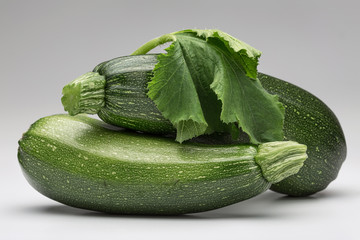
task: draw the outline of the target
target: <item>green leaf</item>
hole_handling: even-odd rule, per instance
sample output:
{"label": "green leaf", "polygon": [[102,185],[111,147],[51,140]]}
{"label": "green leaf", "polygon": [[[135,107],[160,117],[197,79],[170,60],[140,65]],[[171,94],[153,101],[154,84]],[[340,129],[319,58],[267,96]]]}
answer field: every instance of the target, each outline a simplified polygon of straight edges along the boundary
{"label": "green leaf", "polygon": [[177,141],[181,142],[204,133],[207,127],[207,123],[205,120],[201,107],[196,89],[189,70],[183,57],[179,44],[173,44],[167,49],[168,55],[160,55],[158,58],[159,62],[154,69],[155,75],[154,79],[149,84],[149,97],[154,100],[158,108],[162,113],[164,117],[170,120],[177,129]]}
{"label": "green leaf", "polygon": [[275,95],[271,95],[264,90],[256,77],[258,60],[260,52],[246,44],[218,30],[186,30],[172,34],[173,43],[166,50],[168,54],[162,54],[158,57],[159,61],[154,70],[154,76],[148,87],[149,91],[148,95],[155,103],[165,118],[169,119],[177,129],[177,141],[181,142],[206,133],[219,132],[232,132],[234,123],[248,134],[252,143],[258,143],[283,140],[283,130],[284,108]]}
{"label": "green leaf", "polygon": [[257,78],[257,71],[258,61],[261,55],[260,51],[241,41],[226,33],[219,30],[214,29],[204,30],[199,30],[190,29],[181,31],[177,33],[196,33],[198,37],[201,37],[206,39],[211,38],[215,38],[220,40],[223,42],[230,52],[238,53],[240,57],[239,60],[247,75],[252,78]]}

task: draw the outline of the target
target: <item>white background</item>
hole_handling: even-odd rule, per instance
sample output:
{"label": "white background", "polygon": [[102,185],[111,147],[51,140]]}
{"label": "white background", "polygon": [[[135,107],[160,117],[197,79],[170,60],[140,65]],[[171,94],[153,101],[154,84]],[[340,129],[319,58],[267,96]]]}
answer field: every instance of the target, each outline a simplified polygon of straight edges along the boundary
{"label": "white background", "polygon": [[[359,239],[360,190],[359,157],[360,138],[359,89],[360,18],[358,12],[360,8],[358,1],[207,1],[12,1],[1,1],[0,16],[0,45],[1,87],[0,102],[1,106],[0,143],[1,162],[0,171],[0,239],[161,239]],[[248,43],[263,52],[260,62],[259,71],[284,79],[313,93],[325,102],[334,112],[343,126],[348,146],[348,155],[338,177],[325,191],[306,198],[291,198],[269,191],[252,199],[214,211],[176,217],[151,217],[110,215],[71,208],[48,199],[37,192],[25,181],[17,162],[17,142],[32,123],[45,116],[64,112],[60,101],[62,87],[71,80],[93,68],[98,63],[116,57],[129,54],[142,44],[160,35],[188,28],[218,28]]]}

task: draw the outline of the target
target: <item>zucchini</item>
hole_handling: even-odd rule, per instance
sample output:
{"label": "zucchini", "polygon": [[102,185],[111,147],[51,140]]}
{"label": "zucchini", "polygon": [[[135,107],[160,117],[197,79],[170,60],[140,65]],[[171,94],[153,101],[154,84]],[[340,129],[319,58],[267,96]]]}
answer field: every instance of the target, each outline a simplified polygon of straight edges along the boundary
{"label": "zucchini", "polygon": [[24,174],[29,183],[42,194],[59,202],[75,207],[111,213],[132,214],[155,214],[170,215],[199,212],[218,208],[256,196],[268,189],[270,185],[296,173],[306,159],[306,146],[290,141],[265,143],[259,146],[251,145],[212,145],[189,142],[180,144],[169,138],[143,134],[121,128],[116,128],[101,121],[84,116],[55,115],[39,119],[34,123],[19,141],[18,159]]}
{"label": "zucchini", "polygon": [[330,108],[322,101],[307,91],[294,85],[274,77],[260,73],[258,76],[264,88],[271,94],[275,94],[279,97],[279,101],[283,103],[285,107],[285,111],[284,130],[285,140],[292,140],[307,145],[308,149],[307,152],[309,157],[302,168],[299,173],[284,180],[276,184],[272,185],[271,189],[277,192],[287,194],[293,196],[305,196],[313,194],[324,189],[336,178],[341,167],[346,157],[347,149],[344,134],[340,124],[337,118]]}
{"label": "zucchini", "polygon": [[96,114],[104,121],[110,124],[144,132],[156,134],[161,134],[174,133],[175,130],[170,122],[164,118],[151,99],[146,96],[147,84],[152,75],[152,71],[157,61],[156,55],[140,55],[138,56],[126,56],[102,63],[95,67],[94,72],[90,72],[81,76],[70,84],[64,87],[62,101],[66,111],[71,115],[75,115],[81,113]]}
{"label": "zucchini", "polygon": [[[165,119],[157,109],[155,105],[147,96],[147,85],[152,76],[152,71],[157,61],[157,55],[136,55],[116,58],[102,63],[95,67],[94,71],[80,77],[64,87],[62,100],[65,110],[72,115],[80,113],[97,113],[102,120],[111,124],[149,133],[162,134],[171,134],[175,131],[170,122]],[[307,145],[309,158],[299,173],[271,187],[272,190],[293,196],[307,196],[325,189],[337,176],[342,164],[346,157],[346,143],[341,126],[333,112],[319,99],[307,91],[287,82],[259,72],[258,77],[265,89],[270,93],[278,95],[280,102],[284,104],[285,108],[284,132],[285,140],[292,140]],[[89,87],[89,83],[98,81],[102,83]]]}

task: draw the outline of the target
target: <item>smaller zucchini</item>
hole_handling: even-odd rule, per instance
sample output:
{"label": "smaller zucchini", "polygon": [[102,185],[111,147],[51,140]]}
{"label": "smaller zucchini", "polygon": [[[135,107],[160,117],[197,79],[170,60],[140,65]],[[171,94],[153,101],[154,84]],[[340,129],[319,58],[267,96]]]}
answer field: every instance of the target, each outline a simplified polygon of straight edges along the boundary
{"label": "smaller zucchini", "polygon": [[148,135],[113,127],[101,121],[84,116],[54,115],[37,120],[24,135],[19,142],[18,159],[26,179],[39,192],[52,199],[71,206],[110,213],[133,214],[156,214],[169,215],[199,212],[223,207],[253,197],[267,190],[272,184],[298,172],[306,158],[306,146],[292,141],[266,143],[259,146],[251,145],[213,145],[190,142],[180,144],[169,138]]}
{"label": "smaller zucchini", "polygon": [[105,122],[117,126],[153,134],[174,134],[176,131],[171,122],[164,118],[153,102],[147,95],[147,88],[148,82],[153,75],[153,69],[157,61],[157,55],[149,54],[150,55],[128,56],[121,57],[100,63],[94,68],[93,72],[89,72],[77,78],[63,88],[63,96],[61,100],[65,110],[72,116],[81,113],[96,114]]}

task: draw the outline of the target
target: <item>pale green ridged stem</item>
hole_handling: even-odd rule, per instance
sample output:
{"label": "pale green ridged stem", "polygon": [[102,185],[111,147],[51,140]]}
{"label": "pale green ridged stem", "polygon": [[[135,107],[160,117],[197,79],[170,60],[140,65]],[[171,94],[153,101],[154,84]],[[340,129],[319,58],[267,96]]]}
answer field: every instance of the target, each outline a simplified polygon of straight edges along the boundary
{"label": "pale green ridged stem", "polygon": [[271,142],[260,144],[258,148],[258,152],[255,158],[256,163],[261,167],[264,178],[271,183],[276,183],[288,177],[297,173],[303,165],[304,162],[308,157],[306,153],[307,146],[293,141],[274,141],[276,142]]}
{"label": "pale green ridged stem", "polygon": [[105,77],[95,72],[89,72],[82,75],[71,82],[64,87],[62,92],[63,96],[61,100],[65,110],[71,115],[75,115],[83,113],[96,114],[105,104],[104,98],[105,96]]}

